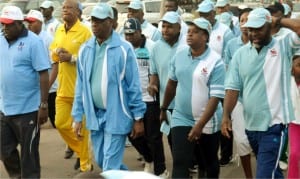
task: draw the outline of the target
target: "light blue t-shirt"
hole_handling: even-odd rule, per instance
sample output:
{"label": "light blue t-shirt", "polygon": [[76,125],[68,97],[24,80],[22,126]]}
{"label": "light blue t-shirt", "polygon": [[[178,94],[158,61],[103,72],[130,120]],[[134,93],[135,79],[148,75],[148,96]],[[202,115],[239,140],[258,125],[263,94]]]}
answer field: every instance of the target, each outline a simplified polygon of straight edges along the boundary
{"label": "light blue t-shirt", "polygon": [[244,45],[244,44],[241,38],[243,37],[239,36],[237,37],[236,37],[230,40],[229,41],[227,44],[226,48],[225,46],[224,57],[224,62],[227,67],[229,65],[232,58],[234,54],[238,49]]}
{"label": "light blue t-shirt", "polygon": [[[177,82],[175,101],[175,106],[172,117],[171,127],[182,126],[194,126],[195,122],[200,119],[201,116],[205,109],[208,102],[211,97],[224,98],[225,66],[219,54],[209,48],[199,57],[193,58],[190,51],[190,47],[187,47],[177,52],[172,60],[169,72],[169,78]],[[209,134],[217,132],[220,128],[221,115],[216,113],[205,126],[202,132]]]}
{"label": "light blue t-shirt", "polygon": [[257,52],[256,48],[252,46],[250,42],[238,50],[234,55],[228,69],[228,73],[226,74],[225,89],[237,90],[241,92],[243,101],[244,109],[245,125],[246,129],[253,131],[266,131],[271,126],[275,124],[285,124],[295,119],[290,97],[290,78],[291,74],[290,70],[292,57],[294,54],[296,49],[300,47],[300,39],[295,33],[291,33],[281,40],[277,40],[273,38],[269,44],[263,47],[259,53]]}
{"label": "light blue t-shirt", "polygon": [[[160,104],[162,104],[164,96],[165,89],[169,78],[168,77],[168,72],[171,60],[175,54],[177,50],[177,49],[181,48],[181,43],[180,45],[177,41],[173,46],[170,46],[163,38],[155,43],[151,53],[150,66],[150,74],[154,75],[158,75],[159,79],[159,90]],[[173,101],[168,108],[172,110],[174,106],[174,102]]]}
{"label": "light blue t-shirt", "polygon": [[101,87],[102,81],[102,76],[103,68],[104,56],[107,46],[107,44],[109,44],[111,40],[111,37],[110,37],[100,45],[97,41],[95,41],[96,45],[94,46],[96,47],[95,52],[94,60],[91,78],[91,89],[93,101],[96,107],[101,109],[105,109],[103,101],[102,92],[102,85]]}
{"label": "light blue t-shirt", "polygon": [[6,115],[14,115],[27,113],[37,111],[41,101],[39,71],[49,70],[50,66],[50,62],[45,48],[44,47],[42,39],[32,32],[24,30],[18,39],[10,44],[1,33],[0,38],[0,101],[0,110]]}

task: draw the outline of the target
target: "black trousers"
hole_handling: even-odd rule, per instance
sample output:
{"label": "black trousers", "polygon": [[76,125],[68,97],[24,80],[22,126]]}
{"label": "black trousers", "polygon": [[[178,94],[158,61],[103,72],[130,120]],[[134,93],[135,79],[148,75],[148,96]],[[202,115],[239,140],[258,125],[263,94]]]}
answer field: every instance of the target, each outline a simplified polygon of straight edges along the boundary
{"label": "black trousers", "polygon": [[[1,136],[0,145],[0,158],[3,162],[6,169],[11,179],[12,178],[40,178],[40,166],[39,149],[40,131],[39,126],[37,123],[37,119],[38,111],[25,114],[10,116],[6,116],[0,111],[0,132]],[[20,156],[17,147],[19,143],[21,147]]]}
{"label": "black trousers", "polygon": [[56,128],[55,123],[55,104],[56,96],[56,92],[51,92],[53,93],[49,93],[48,96],[48,115],[51,123],[54,128]]}
{"label": "black trousers", "polygon": [[172,178],[190,178],[190,173],[188,169],[196,156],[198,167],[199,178],[218,178],[219,176],[218,150],[219,146],[219,138],[220,132],[212,134],[202,134],[199,140],[195,142],[191,142],[187,140],[188,134],[192,128],[188,126],[181,126],[177,127],[172,127],[171,132],[173,141],[172,149],[173,163]]}
{"label": "black trousers", "polygon": [[152,102],[150,103],[146,103],[147,105],[147,109],[145,114],[144,115],[144,119],[145,135],[141,137],[135,139],[131,139],[129,135],[129,139],[132,144],[136,149],[144,158],[146,162],[153,162],[154,164],[154,174],[157,175],[163,173],[166,168],[164,151],[162,138],[162,134],[160,131],[160,122],[159,118],[160,114],[160,108],[158,103],[156,102]]}

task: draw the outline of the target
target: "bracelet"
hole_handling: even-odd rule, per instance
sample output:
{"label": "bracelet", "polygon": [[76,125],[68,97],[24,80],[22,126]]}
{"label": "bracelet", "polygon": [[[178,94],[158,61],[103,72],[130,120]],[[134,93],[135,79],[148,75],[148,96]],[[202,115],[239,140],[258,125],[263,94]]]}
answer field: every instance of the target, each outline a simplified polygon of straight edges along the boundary
{"label": "bracelet", "polygon": [[165,107],[162,107],[161,105],[160,110],[162,111],[166,111],[169,110]]}

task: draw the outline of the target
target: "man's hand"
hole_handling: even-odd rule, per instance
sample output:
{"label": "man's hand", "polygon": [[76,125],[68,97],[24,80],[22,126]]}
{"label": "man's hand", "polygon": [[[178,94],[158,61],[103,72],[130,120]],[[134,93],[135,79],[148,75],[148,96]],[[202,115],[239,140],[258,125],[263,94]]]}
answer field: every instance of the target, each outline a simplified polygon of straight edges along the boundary
{"label": "man's hand", "polygon": [[81,133],[82,126],[82,122],[73,122],[73,129],[76,136],[80,141],[83,137]]}
{"label": "man's hand", "polygon": [[47,122],[48,118],[48,108],[45,109],[39,108],[38,113],[38,121],[39,125],[41,125]]}
{"label": "man's hand", "polygon": [[61,63],[64,62],[70,62],[72,58],[72,54],[67,51],[66,49],[62,48],[58,48],[56,51],[57,55],[58,53],[59,60]]}
{"label": "man's hand", "polygon": [[227,117],[223,116],[221,127],[221,129],[222,135],[223,135],[228,138],[230,138],[230,134],[229,131],[232,131],[232,123],[229,117]]}
{"label": "man's hand", "polygon": [[144,124],[142,120],[141,119],[139,120],[134,122],[133,128],[131,133],[130,136],[133,140],[134,139],[144,135]]}
{"label": "man's hand", "polygon": [[202,133],[203,126],[202,128],[200,125],[198,120],[198,123],[195,125],[194,126],[191,130],[188,135],[188,140],[191,142],[199,140]]}
{"label": "man's hand", "polygon": [[165,121],[169,126],[169,122],[167,116],[167,111],[165,110],[161,110],[160,115],[160,123],[163,123]]}
{"label": "man's hand", "polygon": [[153,97],[155,97],[158,92],[158,87],[155,85],[149,85],[147,88],[149,94]]}

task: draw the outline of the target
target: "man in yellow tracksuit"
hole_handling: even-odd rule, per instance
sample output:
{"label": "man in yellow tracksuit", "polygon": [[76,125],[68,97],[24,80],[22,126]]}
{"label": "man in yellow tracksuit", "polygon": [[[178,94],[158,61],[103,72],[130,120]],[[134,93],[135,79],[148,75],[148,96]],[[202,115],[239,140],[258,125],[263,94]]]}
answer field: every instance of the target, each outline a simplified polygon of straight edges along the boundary
{"label": "man in yellow tracksuit", "polygon": [[88,143],[89,137],[88,130],[82,129],[81,139],[77,138],[74,133],[72,127],[73,120],[71,116],[71,111],[73,103],[75,88],[76,76],[76,62],[79,49],[81,45],[91,37],[91,33],[89,29],[79,21],[78,17],[79,9],[78,1],[74,0],[65,0],[62,7],[62,18],[64,23],[57,28],[54,39],[50,47],[52,54],[52,58],[55,63],[50,76],[50,85],[53,83],[57,75],[59,84],[57,92],[56,105],[56,117],[55,125],[64,140],[71,149],[77,153],[77,155],[80,159],[80,169],[82,172],[91,170],[91,160]]}

